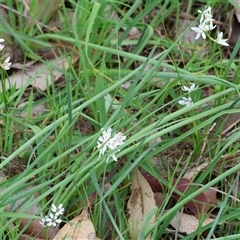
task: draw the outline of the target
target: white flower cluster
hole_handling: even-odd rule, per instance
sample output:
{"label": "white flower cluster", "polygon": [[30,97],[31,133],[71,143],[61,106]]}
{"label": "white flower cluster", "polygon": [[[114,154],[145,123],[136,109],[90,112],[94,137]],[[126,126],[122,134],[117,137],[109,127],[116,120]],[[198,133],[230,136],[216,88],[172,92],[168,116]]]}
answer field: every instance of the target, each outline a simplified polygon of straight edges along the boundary
{"label": "white flower cluster", "polygon": [[[99,150],[99,158],[108,150],[110,150],[111,151],[115,149],[119,146],[123,144],[124,144],[124,140],[126,139],[126,136],[123,136],[122,132],[115,133],[112,137],[112,128],[108,128],[108,129],[103,131],[101,136],[98,139],[97,147]],[[110,158],[113,158],[114,161],[117,161],[116,153],[120,151],[120,149],[109,155],[106,161],[107,163]]]}
{"label": "white flower cluster", "polygon": [[57,207],[53,204],[52,204],[51,208],[52,214],[51,212],[48,216],[47,214],[42,220],[41,218],[40,224],[45,227],[54,227],[58,224],[62,222],[62,220],[58,217],[61,215],[63,215],[64,211],[63,205],[61,204]]}
{"label": "white flower cluster", "polygon": [[[2,64],[1,62],[0,65],[3,69],[8,70],[10,69],[10,65],[13,63],[9,62],[10,58],[11,57],[7,57]],[[4,47],[3,43],[2,45],[1,43],[5,42],[4,41],[4,39],[0,38],[0,47],[0,51],[2,51]]]}
{"label": "white flower cluster", "polygon": [[[186,107],[191,105],[192,103],[193,105],[193,102],[191,98],[192,97],[185,98],[187,97],[182,97],[182,99],[177,102],[180,104],[186,106]],[[197,85],[196,87],[194,82],[190,87],[184,86],[183,85],[182,90],[188,93],[190,93],[198,88],[198,87]]]}
{"label": "white flower cluster", "polygon": [[[197,33],[195,40],[196,39],[198,39],[201,35],[203,39],[206,39],[206,32],[213,30],[216,26],[213,25],[213,20],[214,22],[213,16],[211,12],[212,10],[210,6],[205,10],[204,11],[198,10],[198,11],[201,15],[200,19],[200,23],[198,27],[191,27],[192,30]],[[226,41],[229,39],[223,39],[223,34],[222,32],[218,32],[217,40],[212,38],[208,35],[211,40],[217,43],[225,46],[229,46],[229,45]]]}

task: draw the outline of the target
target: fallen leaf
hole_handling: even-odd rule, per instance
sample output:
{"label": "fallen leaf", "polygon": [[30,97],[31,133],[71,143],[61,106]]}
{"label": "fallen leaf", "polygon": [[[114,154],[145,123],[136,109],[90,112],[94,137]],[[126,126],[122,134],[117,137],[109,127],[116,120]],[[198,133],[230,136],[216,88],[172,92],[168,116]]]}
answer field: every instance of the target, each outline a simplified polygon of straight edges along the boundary
{"label": "fallen leaf", "polygon": [[[135,168],[133,177],[132,186],[132,190],[130,198],[127,205],[128,211],[128,212],[130,216],[128,220],[130,228],[130,234],[133,240],[134,239],[138,239],[139,235],[138,237],[140,231],[142,227],[142,223],[144,218],[152,209],[156,207],[156,205],[153,192],[149,184],[145,178],[142,175],[137,168]],[[155,217],[156,216],[152,217],[148,224],[148,227],[152,225],[155,221]],[[144,239],[150,239],[150,235],[148,237]]]}
{"label": "fallen leaf", "polygon": [[227,42],[234,44],[236,44],[240,36],[240,23],[237,18],[235,14],[233,14],[232,21],[232,22],[229,29],[228,37],[229,41]]}
{"label": "fallen leaf", "polygon": [[[209,205],[208,199],[203,192],[202,192],[184,205],[195,215],[197,217],[202,214],[206,214],[209,210],[209,208],[208,203]],[[163,192],[166,188],[166,187],[159,183],[159,181],[154,177],[147,173],[142,174],[144,177],[148,182],[152,189],[153,193],[159,192]],[[186,195],[188,190],[191,185],[191,180],[184,178],[179,179],[181,180],[173,179],[173,185],[176,185],[176,189],[180,192]],[[178,200],[181,196],[173,191],[173,197]]]}
{"label": "fallen leaf", "polygon": [[216,187],[212,187],[204,191],[205,196],[207,197],[207,201],[208,203],[213,205],[217,205],[217,191],[218,189]]}
{"label": "fallen leaf", "polygon": [[166,187],[161,184],[156,178],[151,175],[147,173],[144,173],[142,174],[149,184],[151,188],[154,193],[159,192],[163,192]]}
{"label": "fallen leaf", "polygon": [[191,180],[192,179],[200,172],[207,168],[208,167],[210,163],[207,161],[199,165],[197,165],[191,168],[184,174],[183,178]]}
{"label": "fallen leaf", "polygon": [[235,7],[235,14],[239,23],[240,23],[240,9],[239,11],[240,7],[240,0],[235,0],[235,5],[234,3]]}
{"label": "fallen leaf", "polygon": [[[170,224],[177,230],[182,233],[190,234],[196,231],[199,225],[199,221],[195,216],[184,213],[182,213],[177,216],[175,216],[172,220]],[[202,226],[204,226],[214,221],[215,219],[210,218],[207,218],[202,222]]]}
{"label": "fallen leaf", "polygon": [[[31,110],[30,117],[33,118],[40,116],[48,111],[47,110],[47,109],[45,105],[39,105],[35,107],[32,107]],[[29,103],[27,102],[23,102],[19,104],[18,107],[20,109],[27,105]],[[22,118],[26,118],[27,114],[27,111],[23,111],[20,115]]]}
{"label": "fallen leaf", "polygon": [[237,113],[227,114],[225,114],[218,119],[217,119],[216,123],[217,123],[215,128],[222,130],[218,133],[223,137],[229,135],[232,131],[236,130],[235,129],[238,125],[240,121],[240,114],[238,111]]}
{"label": "fallen leaf", "polygon": [[[40,224],[39,220],[34,220],[24,232],[25,235],[28,235],[29,238],[27,239],[36,239],[36,236],[40,238],[41,239],[46,239],[44,240],[52,239],[52,238],[56,233],[59,227],[59,223],[57,226],[47,229]],[[19,230],[21,230],[26,227],[26,226],[29,222],[29,219],[22,219],[20,223]]]}
{"label": "fallen leaf", "polygon": [[[203,215],[201,214],[205,214],[209,211],[208,200],[204,193],[203,192],[198,195],[192,200],[188,201],[185,205],[196,217]],[[178,191],[184,194],[187,194],[188,190],[191,185],[191,181],[190,180],[185,178],[181,178],[177,183],[177,186],[176,187]],[[178,194],[174,193],[173,192],[173,196],[178,199],[179,199],[180,196]],[[173,184],[175,184],[176,182],[175,178],[173,181]]]}
{"label": "fallen leaf", "polygon": [[[25,7],[24,14],[25,15],[29,16],[30,18],[34,18],[34,20],[40,21],[44,19],[48,19],[52,17],[59,8],[62,1],[60,0],[47,0],[49,1],[43,0],[37,0],[39,1],[31,0],[24,0],[26,1],[21,1],[23,2]],[[26,18],[28,28],[34,24],[36,24],[37,23],[28,18]],[[34,15],[32,14],[35,13]]]}
{"label": "fallen leaf", "polygon": [[[69,69],[70,60],[68,60],[66,56],[63,56],[56,59],[49,61],[47,65],[43,63],[37,63],[33,65],[30,69],[24,71],[18,71],[14,74],[9,77],[9,79],[5,80],[6,82],[5,89],[7,90],[14,86],[18,89],[20,88],[29,81],[29,79],[33,78],[36,79],[28,84],[31,85],[43,91],[47,90],[47,86],[51,86],[53,82],[59,79],[63,74],[63,72]],[[73,64],[78,60],[78,56],[76,55],[72,58],[71,64]],[[2,85],[0,87],[0,92],[3,92]]]}
{"label": "fallen leaf", "polygon": [[64,225],[62,229],[60,229],[53,239],[54,240],[70,239],[73,240],[83,239],[90,240],[97,240],[95,230],[93,225],[91,221],[88,217],[87,211],[85,210],[83,210],[81,214],[73,219],[69,222]]}
{"label": "fallen leaf", "polygon": [[165,198],[164,194],[160,192],[156,192],[155,194],[154,192],[154,197],[156,202],[156,206],[160,207],[160,205],[161,207],[163,203]]}
{"label": "fallen leaf", "polygon": [[41,238],[32,237],[26,234],[22,234],[19,239],[20,240],[43,240],[45,239]]}

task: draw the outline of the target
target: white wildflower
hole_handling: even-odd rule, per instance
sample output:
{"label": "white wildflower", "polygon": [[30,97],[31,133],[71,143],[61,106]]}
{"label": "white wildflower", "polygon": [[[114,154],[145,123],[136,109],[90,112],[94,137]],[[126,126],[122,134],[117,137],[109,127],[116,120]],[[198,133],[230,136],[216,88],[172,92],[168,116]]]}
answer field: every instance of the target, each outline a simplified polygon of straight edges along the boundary
{"label": "white wildflower", "polygon": [[192,104],[193,104],[191,97],[185,98],[187,97],[182,97],[182,99],[177,102],[180,104],[186,106],[186,107],[191,105]]}
{"label": "white wildflower", "polygon": [[45,227],[54,227],[58,224],[62,222],[62,221],[59,217],[59,215],[63,215],[64,209],[62,204],[60,204],[57,208],[54,203],[53,205],[52,203],[51,210],[54,213],[49,213],[51,214],[47,215],[39,221],[42,226]]}
{"label": "white wildflower", "polygon": [[196,38],[195,36],[196,41],[200,36],[204,39],[206,39],[206,35],[204,31],[199,27],[191,27],[192,30],[197,33]]}
{"label": "white wildflower", "polygon": [[194,32],[198,33],[197,34],[195,39],[198,39],[201,35],[203,39],[206,39],[206,34],[205,32],[213,30],[216,26],[216,24],[214,27],[213,22],[214,20],[211,11],[212,10],[210,6],[205,10],[204,11],[198,10],[198,11],[201,15],[200,19],[200,23],[198,27],[193,27],[191,28]]}
{"label": "white wildflower", "polygon": [[48,225],[48,227],[52,226],[52,224],[51,219],[47,216],[46,216],[39,221],[40,223],[43,227],[47,227]]}
{"label": "white wildflower", "polygon": [[199,28],[205,32],[213,30],[216,26],[217,25],[213,26],[213,22],[211,21],[207,21],[209,22],[204,22],[204,23],[199,25]]}
{"label": "white wildflower", "polygon": [[216,40],[215,41],[219,44],[226,46],[229,46],[229,44],[225,42],[229,40],[227,39],[223,39],[223,32],[218,32],[218,35]]}
{"label": "white wildflower", "polygon": [[10,58],[11,57],[7,57],[3,63],[1,65],[2,68],[6,70],[9,70],[10,69],[10,65],[13,63],[9,62]]}
{"label": "white wildflower", "polygon": [[55,227],[56,225],[62,222],[62,220],[60,219],[58,219],[58,215],[55,214],[55,215],[51,213],[50,213],[48,217],[48,219],[50,219],[51,226]]}
{"label": "white wildflower", "polygon": [[194,85],[196,84],[194,82],[190,87],[187,86],[183,86],[181,87],[183,91],[185,91],[189,93],[197,89],[199,87]]}
{"label": "white wildflower", "polygon": [[59,217],[58,216],[51,213],[50,212],[49,216],[45,216],[42,220],[41,218],[40,224],[45,227],[54,227],[58,224],[62,222],[62,220],[57,218]]}
{"label": "white wildflower", "polygon": [[117,158],[115,153],[119,152],[121,150],[116,151],[116,152],[109,155],[106,160],[106,162],[107,164],[110,158],[111,158],[116,162],[117,162]]}
{"label": "white wildflower", "polygon": [[57,208],[54,203],[53,205],[52,203],[51,210],[51,211],[55,213],[56,216],[63,215],[64,211],[63,204],[60,204]]}
{"label": "white wildflower", "polygon": [[[126,138],[121,132],[115,133],[112,137],[112,128],[108,128],[108,129],[103,131],[101,136],[98,139],[97,147],[99,150],[99,159],[107,150],[111,150],[110,151],[115,149],[119,146],[123,144]],[[116,153],[120,151],[121,150],[116,150],[115,152],[109,155],[106,161],[107,163],[110,158],[113,158],[114,161],[117,161]]]}
{"label": "white wildflower", "polygon": [[[0,51],[2,51],[4,47],[4,45],[2,44],[0,44]],[[0,38],[0,43],[5,41],[4,40],[4,39]]]}
{"label": "white wildflower", "polygon": [[[10,65],[13,63],[9,62],[10,58],[11,57],[7,57],[4,61],[3,63],[0,63],[0,67],[1,67],[6,70],[9,70],[10,69]],[[2,44],[0,44],[0,51],[2,51],[4,47],[4,45]],[[4,39],[0,38],[0,43],[4,42]]]}
{"label": "white wildflower", "polygon": [[212,11],[211,13],[212,9],[210,6],[205,10],[203,11],[199,10],[197,11],[201,14],[200,21],[200,25],[205,25],[206,22],[212,22],[214,21]]}

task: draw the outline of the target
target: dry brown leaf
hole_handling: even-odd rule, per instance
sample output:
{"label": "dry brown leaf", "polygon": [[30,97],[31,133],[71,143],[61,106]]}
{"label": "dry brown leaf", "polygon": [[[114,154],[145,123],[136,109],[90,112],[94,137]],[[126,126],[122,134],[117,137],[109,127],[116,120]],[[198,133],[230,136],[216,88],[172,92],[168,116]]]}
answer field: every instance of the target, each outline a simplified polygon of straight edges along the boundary
{"label": "dry brown leaf", "polygon": [[[132,239],[138,239],[138,235],[140,230],[141,230],[142,224],[144,218],[152,209],[156,207],[156,203],[155,201],[153,192],[149,184],[145,178],[142,175],[137,168],[135,168],[133,177],[132,186],[132,192],[127,206],[128,210],[128,212],[130,216],[128,220],[130,228],[130,233],[132,237]],[[149,226],[155,222],[155,215],[149,222]],[[150,239],[150,235],[149,237],[144,239]]]}
{"label": "dry brown leaf", "polygon": [[204,169],[206,169],[210,164],[210,162],[206,161],[208,162],[205,162],[200,165],[196,165],[188,170],[183,177],[184,178],[191,180],[201,171]]}
{"label": "dry brown leaf", "polygon": [[[209,211],[208,200],[204,193],[203,192],[198,195],[194,197],[194,199],[189,201],[185,204],[188,209],[192,211],[192,214],[193,212],[195,216],[198,216],[202,214],[206,214]],[[177,182],[176,188],[176,189],[182,193],[186,194],[191,184],[190,180],[185,178],[181,178],[178,182],[174,178],[173,181],[174,186]],[[174,193],[173,192],[173,196],[177,199],[179,199],[179,195]]]}
{"label": "dry brown leaf", "polygon": [[240,0],[235,0],[235,2],[238,7],[238,9],[236,7],[235,10],[235,14],[239,23],[240,23],[240,11],[238,10],[239,8],[240,10]]}
{"label": "dry brown leaf", "polygon": [[[177,230],[182,233],[190,234],[197,230],[197,229],[199,225],[199,221],[195,216],[184,213],[182,213],[178,216],[174,217],[171,222],[170,224]],[[202,223],[202,226],[204,226],[214,221],[215,219],[210,218],[206,218]]]}
{"label": "dry brown leaf", "polygon": [[[0,6],[0,12],[1,16],[4,20],[4,22],[6,22],[10,24],[9,18],[9,14],[8,10],[1,5]],[[11,34],[6,34],[8,33],[1,32],[1,38],[4,38],[6,41],[6,39],[10,39],[12,38]],[[0,18],[0,25],[2,26],[4,25],[2,20]],[[5,45],[8,43],[6,42],[3,44]]]}
{"label": "dry brown leaf", "polygon": [[[22,4],[23,3],[25,7],[24,14],[29,16],[30,17],[34,18],[34,20],[38,20],[39,21],[45,18],[49,19],[49,18],[53,16],[56,11],[57,11],[59,7],[62,2],[61,0],[47,0],[49,1],[43,0],[37,0],[39,1],[31,0],[22,0]],[[28,23],[28,27],[35,23],[27,19],[29,21]],[[32,13],[38,13],[38,15],[35,14],[35,16],[32,16]]]}
{"label": "dry brown leaf", "polygon": [[229,41],[227,42],[235,44],[238,40],[240,36],[240,22],[238,20],[236,15],[234,14],[233,13],[232,22],[229,29],[228,37]]}
{"label": "dry brown leaf", "polygon": [[207,198],[207,202],[210,204],[217,205],[217,190],[219,190],[215,187],[211,187],[211,188],[205,190],[204,193]]}
{"label": "dry brown leaf", "polygon": [[154,193],[154,197],[156,202],[156,206],[160,207],[160,205],[161,207],[163,203],[165,199],[165,198],[164,194],[160,192],[156,192],[158,193]]}
{"label": "dry brown leaf", "polygon": [[[31,77],[35,78],[35,80],[29,84],[43,91],[47,89],[47,86],[50,86],[53,82],[58,80],[63,74],[62,72],[65,70],[69,69],[69,60],[65,57],[67,56],[63,56],[63,57],[49,61],[47,67],[46,64],[40,63],[36,63],[36,64],[32,66],[32,68],[23,72],[19,71],[14,74],[10,76],[8,80],[6,80],[6,90],[7,90],[14,86],[18,89],[28,82]],[[76,55],[75,55],[72,60],[71,64],[73,64],[78,60],[78,56]],[[2,92],[2,86],[0,86],[0,92]],[[59,71],[55,69],[60,69]]]}
{"label": "dry brown leaf", "polygon": [[[38,106],[31,108],[31,110],[30,117],[33,118],[40,116],[48,111],[45,105],[38,105]],[[19,109],[27,105],[29,103],[27,102],[23,102],[18,105],[18,109]],[[20,115],[22,118],[26,118],[27,114],[27,111],[25,111],[20,114]]]}
{"label": "dry brown leaf", "polygon": [[95,240],[99,239],[95,237],[96,235],[94,227],[91,221],[88,217],[87,211],[86,210],[82,210],[84,211],[78,216],[73,219],[69,222],[65,224],[63,228],[57,233],[53,239],[54,240],[70,239],[73,240],[83,239],[90,240]]}
{"label": "dry brown leaf", "polygon": [[[39,219],[38,221],[37,219],[33,221],[25,231],[24,233],[30,237],[27,239],[32,239],[30,238],[31,236],[33,240],[34,238],[35,240],[36,236],[40,238],[41,239],[46,239],[44,240],[52,239],[52,238],[56,233],[59,227],[59,224],[56,226],[48,229],[44,227],[40,224]],[[22,219],[20,225],[19,230],[21,230],[26,227],[26,226],[29,222],[29,219]]]}
{"label": "dry brown leaf", "polygon": [[20,240],[43,240],[45,239],[41,238],[32,237],[26,234],[22,234],[19,239]]}

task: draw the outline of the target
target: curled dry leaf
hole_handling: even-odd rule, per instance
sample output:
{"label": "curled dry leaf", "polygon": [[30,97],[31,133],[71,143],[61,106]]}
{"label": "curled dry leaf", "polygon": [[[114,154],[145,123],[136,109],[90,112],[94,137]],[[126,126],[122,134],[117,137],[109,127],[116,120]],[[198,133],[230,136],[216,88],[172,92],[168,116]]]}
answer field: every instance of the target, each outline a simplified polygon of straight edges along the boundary
{"label": "curled dry leaf", "polygon": [[90,240],[97,240],[95,230],[93,225],[91,221],[88,217],[87,211],[85,210],[83,210],[81,214],[73,219],[69,222],[65,224],[63,228],[57,233],[53,239],[54,240],[70,239],[73,240],[83,239]]}
{"label": "curled dry leaf", "polygon": [[[199,221],[195,216],[183,213],[181,214],[178,215],[180,216],[175,216],[172,220],[170,224],[177,230],[182,233],[190,234],[196,231],[199,225]],[[202,226],[204,226],[214,221],[215,219],[210,218],[206,218],[202,223]]]}
{"label": "curled dry leaf", "polygon": [[[202,215],[200,214],[205,214],[209,211],[208,200],[204,193],[203,192],[198,195],[192,200],[186,203],[186,207],[191,210],[194,215],[197,216]],[[176,185],[177,190],[181,192],[182,193],[187,194],[187,192],[188,190],[191,185],[191,183],[189,179],[181,178],[177,183],[177,187]],[[179,195],[174,193],[173,192],[173,196],[179,199]],[[175,185],[177,180],[175,178],[173,181],[174,186]]]}
{"label": "curled dry leaf", "polygon": [[[42,115],[48,111],[45,105],[38,105],[38,106],[31,108],[31,110],[30,117],[33,118],[37,117]],[[27,102],[23,102],[19,104],[18,107],[20,109],[27,105],[29,103]],[[25,111],[20,114],[20,115],[22,118],[26,118],[27,116],[27,111]]]}
{"label": "curled dry leaf", "polygon": [[[204,193],[201,193],[195,197],[194,198],[194,199],[187,202],[185,206],[197,217],[202,214],[206,214],[209,210],[209,208],[208,203],[209,205],[208,199],[205,195]],[[153,192],[163,192],[166,187],[161,184],[157,179],[149,174],[145,173],[143,175],[144,177],[148,182],[151,187]],[[188,190],[189,189],[191,185],[191,180],[184,178],[179,179],[181,180],[173,179],[173,183],[174,187],[176,184],[176,190],[184,194],[187,194]],[[177,200],[181,198],[181,196],[173,191],[173,197]]]}
{"label": "curled dry leaf", "polygon": [[[133,179],[132,184],[132,192],[129,200],[127,205],[128,211],[128,212],[130,216],[128,220],[130,228],[130,232],[132,239],[138,239],[139,231],[140,231],[142,227],[142,223],[144,218],[152,209],[156,207],[156,205],[153,192],[149,184],[139,171],[137,168],[134,171]],[[155,222],[155,216],[149,221],[148,226],[149,226]],[[150,235],[149,237],[144,239],[150,239]]]}
{"label": "curled dry leaf", "polygon": [[42,238],[30,237],[30,236],[26,234],[22,234],[19,239],[20,240],[45,240]]}
{"label": "curled dry leaf", "polygon": [[232,19],[232,23],[231,23],[228,35],[229,43],[231,43],[236,44],[240,36],[240,22],[238,20],[236,15],[233,15]]}
{"label": "curled dry leaf", "polygon": [[206,195],[207,201],[208,203],[213,205],[217,205],[217,193],[218,189],[215,187],[211,187],[213,188],[210,188],[204,191],[205,197]]}
{"label": "curled dry leaf", "polygon": [[163,203],[165,198],[164,194],[160,192],[156,192],[155,194],[154,192],[154,197],[156,202],[156,206],[160,207],[160,205],[161,207]]}
{"label": "curled dry leaf", "polygon": [[[56,59],[49,60],[47,65],[43,63],[37,63],[33,65],[30,69],[24,71],[18,71],[14,74],[8,77],[10,78],[6,80],[5,79],[6,83],[5,90],[9,90],[13,85],[17,89],[21,88],[23,85],[29,82],[29,85],[31,85],[43,91],[47,90],[47,86],[51,86],[53,82],[58,80],[63,74],[63,72],[69,69],[69,64],[75,64],[79,57],[76,53],[71,60],[66,58],[68,57],[67,56],[63,56]],[[0,92],[4,91],[3,90],[1,85],[0,88]],[[33,78],[33,81],[31,81],[31,78]]]}
{"label": "curled dry leaf", "polygon": [[[62,1],[58,0],[47,0],[49,1],[41,0],[36,1],[34,0],[27,0],[23,1],[25,7],[24,14],[36,20],[40,21],[45,18],[50,19],[58,9]],[[29,27],[37,23],[35,23],[27,18],[26,17],[27,22],[27,26]],[[32,13],[36,13],[36,9],[40,14],[35,14],[34,17]],[[37,20],[36,18],[37,16]]]}
{"label": "curled dry leaf", "polygon": [[208,162],[209,161],[205,162],[199,165],[195,166],[191,168],[184,174],[183,178],[189,179],[190,180],[194,178],[198,173],[202,171],[208,167],[210,163]]}
{"label": "curled dry leaf", "polygon": [[235,10],[235,14],[239,23],[240,23],[240,11],[237,9],[240,9],[240,0],[234,0],[235,2],[235,7],[236,5]]}

